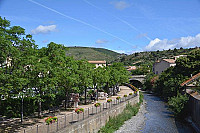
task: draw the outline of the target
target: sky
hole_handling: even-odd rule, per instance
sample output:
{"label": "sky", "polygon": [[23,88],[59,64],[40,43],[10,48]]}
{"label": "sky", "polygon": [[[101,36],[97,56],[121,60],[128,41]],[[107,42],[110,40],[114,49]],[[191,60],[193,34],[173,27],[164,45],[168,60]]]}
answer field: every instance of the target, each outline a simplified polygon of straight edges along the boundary
{"label": "sky", "polygon": [[129,54],[141,51],[149,51],[173,49],[182,47],[185,48],[200,46],[200,0],[0,0],[0,16],[5,18],[11,22],[11,26],[21,26],[26,30],[26,34],[32,34],[35,41],[39,48],[46,47],[48,43],[53,42],[67,46],[75,46],[98,47],[113,50],[117,52]]}

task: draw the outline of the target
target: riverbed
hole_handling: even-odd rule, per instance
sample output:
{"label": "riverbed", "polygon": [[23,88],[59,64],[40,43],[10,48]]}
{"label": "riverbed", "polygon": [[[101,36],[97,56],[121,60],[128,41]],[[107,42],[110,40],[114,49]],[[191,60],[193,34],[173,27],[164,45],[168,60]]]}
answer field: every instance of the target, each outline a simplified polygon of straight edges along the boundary
{"label": "riverbed", "polygon": [[134,133],[138,132],[145,133],[192,133],[194,132],[190,127],[189,125],[181,123],[175,120],[174,116],[172,112],[168,110],[168,105],[160,98],[151,94],[144,93],[144,103],[141,105],[140,110],[137,115],[132,117],[130,120],[126,121],[122,127],[119,127],[121,128],[115,132],[118,133]]}

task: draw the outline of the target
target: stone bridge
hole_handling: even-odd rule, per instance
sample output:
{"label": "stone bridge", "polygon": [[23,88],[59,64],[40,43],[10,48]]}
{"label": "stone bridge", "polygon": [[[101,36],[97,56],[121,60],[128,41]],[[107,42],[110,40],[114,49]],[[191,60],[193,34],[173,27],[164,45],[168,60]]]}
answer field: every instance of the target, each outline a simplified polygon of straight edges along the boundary
{"label": "stone bridge", "polygon": [[130,81],[135,80],[141,82],[143,85],[146,75],[132,75],[129,80]]}

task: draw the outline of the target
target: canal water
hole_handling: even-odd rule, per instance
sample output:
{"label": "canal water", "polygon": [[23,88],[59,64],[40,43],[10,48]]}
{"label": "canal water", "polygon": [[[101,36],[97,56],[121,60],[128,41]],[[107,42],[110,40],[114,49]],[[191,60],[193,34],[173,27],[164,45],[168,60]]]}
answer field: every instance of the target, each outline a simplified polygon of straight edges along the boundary
{"label": "canal water", "polygon": [[191,133],[195,132],[189,127],[189,125],[181,123],[175,120],[174,116],[172,112],[168,110],[168,106],[163,100],[158,97],[151,94],[143,93],[144,95],[145,105],[142,105],[141,110],[137,115],[133,117],[129,120],[125,122],[125,124],[115,133],[132,133],[136,132],[147,133]]}
{"label": "canal water", "polygon": [[175,120],[174,116],[172,112],[168,110],[168,105],[158,97],[151,94],[148,94],[144,93],[144,99],[146,102],[146,109],[147,113],[145,115],[146,119],[145,124],[141,132],[146,133],[193,133],[192,129],[187,125],[179,122]]}

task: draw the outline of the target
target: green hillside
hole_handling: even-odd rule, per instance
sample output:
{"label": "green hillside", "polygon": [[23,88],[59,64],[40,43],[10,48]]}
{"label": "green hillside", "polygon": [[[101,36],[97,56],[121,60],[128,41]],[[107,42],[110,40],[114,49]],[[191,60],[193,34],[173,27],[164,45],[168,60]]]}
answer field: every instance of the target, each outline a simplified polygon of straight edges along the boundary
{"label": "green hillside", "polygon": [[129,55],[123,56],[119,59],[118,59],[115,61],[122,62],[126,65],[134,65],[138,66],[140,65],[147,64],[151,66],[155,61],[163,58],[173,58],[174,56],[187,54],[192,50],[197,48],[193,48],[183,49],[184,48],[176,49],[177,48],[173,49],[166,50],[158,51],[160,50],[154,51],[140,52]]}
{"label": "green hillside", "polygon": [[107,49],[100,48],[84,47],[68,47],[69,49],[66,53],[67,56],[73,56],[75,60],[76,59],[80,59],[93,60],[106,60],[108,62],[113,62],[111,61],[115,60],[121,56],[122,55],[118,53]]}

